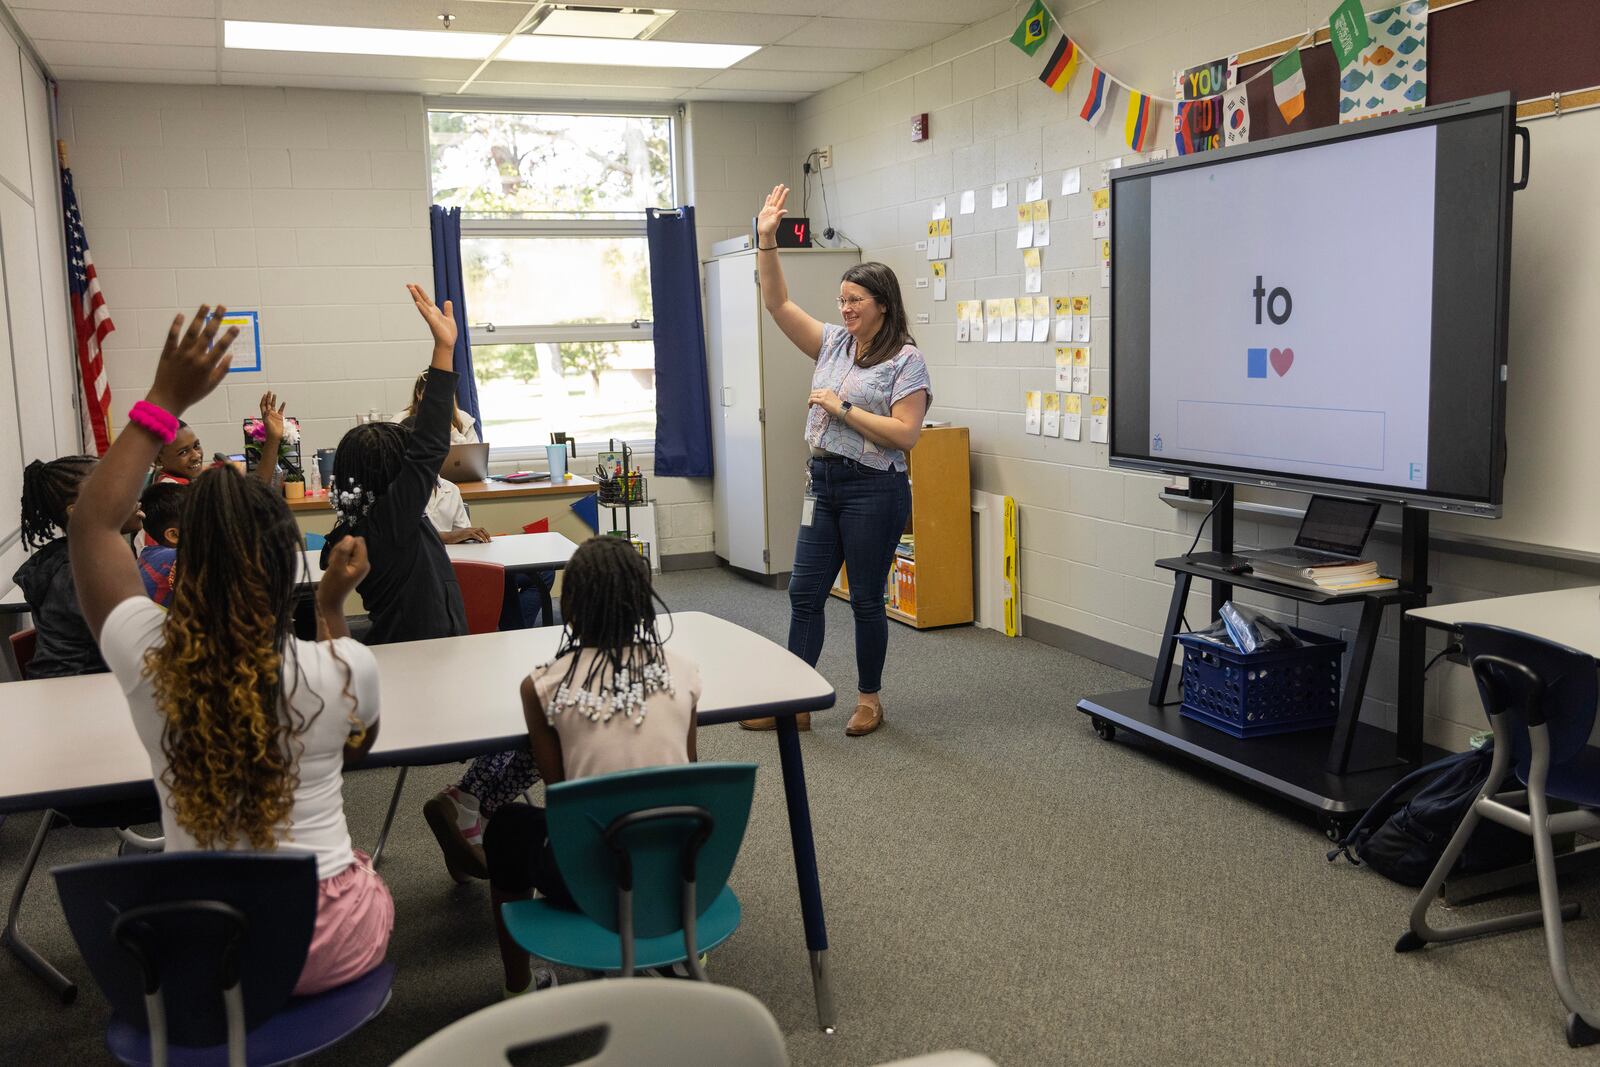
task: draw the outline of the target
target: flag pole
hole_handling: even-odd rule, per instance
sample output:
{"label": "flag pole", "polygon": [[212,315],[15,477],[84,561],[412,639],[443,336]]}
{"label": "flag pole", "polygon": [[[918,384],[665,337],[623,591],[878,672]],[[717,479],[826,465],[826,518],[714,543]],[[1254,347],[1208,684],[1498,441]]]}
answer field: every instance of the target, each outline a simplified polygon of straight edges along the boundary
{"label": "flag pole", "polygon": [[56,147],[60,169],[65,171],[68,167],[68,153],[65,141],[57,138]]}

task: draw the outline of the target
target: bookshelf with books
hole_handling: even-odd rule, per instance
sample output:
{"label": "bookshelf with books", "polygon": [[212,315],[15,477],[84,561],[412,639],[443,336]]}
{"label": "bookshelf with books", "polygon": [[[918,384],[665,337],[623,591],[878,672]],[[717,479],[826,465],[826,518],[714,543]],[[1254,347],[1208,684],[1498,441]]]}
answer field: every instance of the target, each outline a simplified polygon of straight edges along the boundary
{"label": "bookshelf with books", "polygon": [[[972,623],[974,617],[972,555],[969,432],[966,427],[926,427],[907,458],[912,500],[911,514],[890,568],[886,590],[887,612],[891,619],[919,629]],[[842,567],[833,589],[833,595],[848,599],[848,575]]]}

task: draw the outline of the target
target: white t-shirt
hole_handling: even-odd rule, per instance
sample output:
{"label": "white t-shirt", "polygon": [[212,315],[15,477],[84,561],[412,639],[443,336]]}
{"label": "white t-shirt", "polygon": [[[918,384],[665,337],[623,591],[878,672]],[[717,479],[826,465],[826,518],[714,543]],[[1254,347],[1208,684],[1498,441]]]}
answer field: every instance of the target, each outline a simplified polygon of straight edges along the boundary
{"label": "white t-shirt", "polygon": [[443,478],[438,478],[426,508],[425,513],[436,530],[441,533],[470,528],[472,524],[467,507],[457,485]]}
{"label": "white t-shirt", "polygon": [[[343,749],[352,729],[346,687],[356,697],[355,715],[369,728],[379,716],[379,674],[371,651],[349,637],[321,643],[293,639],[298,660],[298,683],[292,658],[285,656],[285,696],[307,728],[297,739],[303,745],[289,825],[278,829],[278,843],[286,850],[311,851],[317,858],[319,879],[325,879],[346,869],[354,861],[351,840],[343,810],[342,783]],[[137,731],[148,754],[162,810],[162,824],[168,853],[199,850],[193,836],[177,823],[162,776],[168,764],[161,743],[166,720],[156,706],[151,681],[144,674],[143,658],[147,650],[160,645],[166,611],[144,596],[123,601],[108,615],[100,639],[101,652],[125,693]],[[240,841],[234,847],[248,850],[248,841]]]}

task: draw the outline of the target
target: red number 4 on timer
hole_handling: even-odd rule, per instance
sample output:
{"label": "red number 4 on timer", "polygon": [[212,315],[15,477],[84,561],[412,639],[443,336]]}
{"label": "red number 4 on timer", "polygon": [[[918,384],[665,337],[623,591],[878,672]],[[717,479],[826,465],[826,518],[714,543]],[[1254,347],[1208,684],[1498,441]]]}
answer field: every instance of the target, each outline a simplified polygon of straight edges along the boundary
{"label": "red number 4 on timer", "polygon": [[807,223],[797,222],[792,225],[792,230],[796,244],[803,246],[806,240]]}

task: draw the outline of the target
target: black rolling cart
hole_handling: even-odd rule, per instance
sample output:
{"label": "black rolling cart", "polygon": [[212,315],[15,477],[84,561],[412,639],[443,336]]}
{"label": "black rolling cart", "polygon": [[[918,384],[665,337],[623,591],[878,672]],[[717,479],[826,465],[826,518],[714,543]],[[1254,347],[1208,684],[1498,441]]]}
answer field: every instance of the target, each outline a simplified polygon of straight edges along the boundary
{"label": "black rolling cart", "polygon": [[[607,452],[600,453],[600,460],[596,470],[596,502],[609,510],[611,530],[599,532],[622,536],[633,542],[632,509],[643,505],[647,498],[647,479],[633,464],[633,450],[625,443],[610,439]],[[642,542],[639,547],[648,564],[652,546]],[[622,526],[618,526],[619,510]]]}
{"label": "black rolling cart", "polygon": [[[1156,565],[1174,574],[1173,595],[1150,687],[1085,697],[1076,704],[1101,738],[1111,741],[1120,730],[1223,772],[1315,812],[1328,836],[1336,839],[1393,783],[1412,769],[1445,754],[1422,741],[1425,624],[1403,615],[1407,609],[1425,606],[1428,589],[1428,514],[1418,509],[1402,508],[1402,565],[1398,588],[1374,593],[1334,594],[1229,572],[1226,558],[1233,550],[1233,487],[1218,485],[1210,552],[1159,560]],[[1195,577],[1210,581],[1213,616],[1238,586],[1318,606],[1361,603],[1363,616],[1351,650],[1336,720],[1333,726],[1243,740],[1181,715],[1178,702],[1167,694],[1185,604]],[[1392,607],[1401,612],[1397,730],[1393,732],[1360,722],[1360,711],[1385,610]]]}

